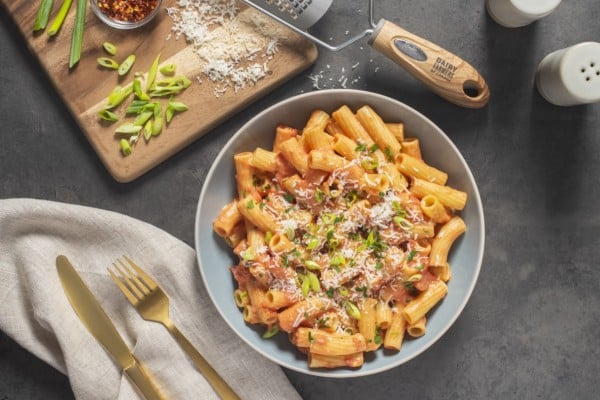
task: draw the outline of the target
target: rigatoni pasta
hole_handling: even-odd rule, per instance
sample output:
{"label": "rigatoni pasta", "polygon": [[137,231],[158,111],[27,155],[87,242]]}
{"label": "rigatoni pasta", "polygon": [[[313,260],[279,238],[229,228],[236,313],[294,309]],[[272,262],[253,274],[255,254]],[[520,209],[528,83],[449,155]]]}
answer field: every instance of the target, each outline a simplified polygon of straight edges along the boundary
{"label": "rigatoni pasta", "polygon": [[451,271],[448,256],[453,244],[466,229],[464,222],[455,212],[464,208],[468,197],[465,192],[446,186],[447,174],[421,158],[418,140],[405,138],[405,128],[401,121],[385,121],[368,105],[354,112],[344,104],[330,114],[323,110],[315,110],[302,128],[277,125],[272,148],[257,148],[250,152],[239,153],[234,158],[238,183],[238,195],[224,206],[214,222],[214,230],[227,241],[239,259],[239,264],[230,267],[237,286],[233,295],[246,323],[264,325],[266,339],[280,330],[287,333],[292,343],[307,355],[309,368],[358,368],[364,363],[364,352],[375,351],[382,346],[389,350],[400,350],[403,342],[426,334],[427,315],[447,294]]}

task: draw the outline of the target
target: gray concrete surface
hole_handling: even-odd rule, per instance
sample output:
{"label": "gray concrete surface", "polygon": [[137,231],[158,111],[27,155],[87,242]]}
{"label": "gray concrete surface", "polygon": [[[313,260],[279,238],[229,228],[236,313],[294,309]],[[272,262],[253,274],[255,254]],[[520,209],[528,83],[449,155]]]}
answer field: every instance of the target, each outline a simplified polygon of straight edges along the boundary
{"label": "gray concrete surface", "polygon": [[[472,297],[459,319],[444,337],[421,356],[398,368],[374,376],[348,380],[331,380],[285,371],[305,399],[597,399],[599,390],[600,350],[600,127],[600,104],[562,108],[544,102],[533,86],[534,70],[547,53],[584,41],[600,40],[600,3],[596,0],[564,1],[553,14],[529,26],[515,29],[502,28],[487,17],[483,0],[443,1],[377,0],[377,12],[408,29],[458,53],[481,71],[491,88],[492,98],[486,109],[474,110],[461,109],[436,97],[391,62],[376,53],[364,42],[338,53],[323,51],[314,67],[252,105],[146,175],[129,184],[118,184],[109,176],[25,44],[5,10],[0,9],[0,198],[29,197],[68,202],[113,210],[152,223],[192,245],[194,215],[200,189],[209,166],[224,143],[244,121],[271,104],[295,94],[313,90],[309,75],[323,70],[330,87],[337,87],[342,68],[353,77],[347,87],[382,93],[409,104],[437,123],[462,151],[479,185],[486,216],[486,249],[481,275]],[[0,333],[0,399],[72,399],[67,378],[50,368]],[[363,25],[351,12],[340,15],[338,29]],[[363,1],[345,0],[351,6],[367,4]]]}

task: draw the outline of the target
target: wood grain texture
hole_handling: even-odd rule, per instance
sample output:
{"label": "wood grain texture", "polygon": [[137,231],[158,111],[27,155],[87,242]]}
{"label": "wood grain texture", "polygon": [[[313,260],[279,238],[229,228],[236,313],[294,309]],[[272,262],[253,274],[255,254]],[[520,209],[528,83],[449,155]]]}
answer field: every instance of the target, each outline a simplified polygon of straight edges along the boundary
{"label": "wood grain texture", "polygon": [[434,92],[443,98],[457,105],[469,108],[482,108],[488,103],[490,95],[489,87],[484,79],[474,67],[456,55],[433,43],[409,32],[389,21],[382,20],[371,40],[371,46],[405,69]]}
{"label": "wood grain texture", "polygon": [[[108,27],[99,20],[88,6],[81,61],[72,70],[68,68],[69,51],[75,10],[74,2],[61,30],[55,37],[50,38],[45,31],[33,34],[32,29],[38,5],[38,1],[20,0],[0,0],[0,4],[8,11],[26,39],[32,53],[36,55],[54,85],[108,171],[119,183],[132,181],[188,145],[249,104],[308,67],[316,60],[317,52],[315,45],[291,31],[287,31],[277,53],[269,63],[271,74],[254,85],[235,92],[230,88],[223,96],[215,97],[213,93],[215,85],[205,78],[199,83],[195,78],[202,75],[200,60],[182,36],[177,41],[170,33],[172,21],[164,10],[148,25],[134,30],[124,31]],[[188,105],[191,110],[177,115],[166,129],[147,143],[142,139],[138,141],[132,154],[126,158],[122,156],[117,139],[114,135],[115,125],[106,124],[97,117],[97,113],[104,103],[107,96],[116,85],[125,85],[133,79],[133,71],[148,72],[153,59],[161,53],[161,63],[175,62],[178,74],[186,75],[194,83],[176,98]],[[117,60],[123,59],[129,54],[135,54],[137,58],[133,69],[127,76],[120,79],[116,73],[98,67],[96,58],[107,55],[101,47],[106,40],[118,46]],[[165,0],[162,8],[175,6],[175,0]],[[256,12],[239,5],[243,12]],[[54,3],[53,15],[60,4]],[[125,122],[122,117],[117,124]]]}

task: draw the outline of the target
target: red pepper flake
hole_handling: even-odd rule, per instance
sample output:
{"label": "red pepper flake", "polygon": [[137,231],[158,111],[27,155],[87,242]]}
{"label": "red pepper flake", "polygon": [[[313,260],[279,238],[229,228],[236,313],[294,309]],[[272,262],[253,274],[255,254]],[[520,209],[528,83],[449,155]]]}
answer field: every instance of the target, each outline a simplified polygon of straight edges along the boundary
{"label": "red pepper flake", "polygon": [[116,20],[130,22],[136,22],[142,20],[152,12],[157,6],[159,0],[98,0],[97,2],[98,6],[102,12],[111,18]]}

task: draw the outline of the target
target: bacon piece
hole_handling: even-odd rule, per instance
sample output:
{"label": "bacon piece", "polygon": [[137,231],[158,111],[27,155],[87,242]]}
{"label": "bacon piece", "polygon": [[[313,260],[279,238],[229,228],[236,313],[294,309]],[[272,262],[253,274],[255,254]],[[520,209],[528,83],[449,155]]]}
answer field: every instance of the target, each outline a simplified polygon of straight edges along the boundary
{"label": "bacon piece", "polygon": [[249,271],[246,267],[240,264],[235,266],[230,267],[230,270],[239,286],[240,287],[245,287],[248,283],[252,277],[252,276]]}
{"label": "bacon piece", "polygon": [[277,166],[277,170],[275,174],[275,180],[281,183],[284,179],[297,173],[296,169],[279,153],[276,159]]}
{"label": "bacon piece", "polygon": [[396,277],[387,283],[382,286],[379,292],[379,298],[385,301],[393,300],[400,304],[404,305],[414,297],[406,286],[404,281],[400,277]]}
{"label": "bacon piece", "polygon": [[428,287],[431,282],[437,280],[438,278],[428,270],[427,270],[422,273],[422,277],[420,280],[413,283],[414,287],[421,292],[427,290]]}

